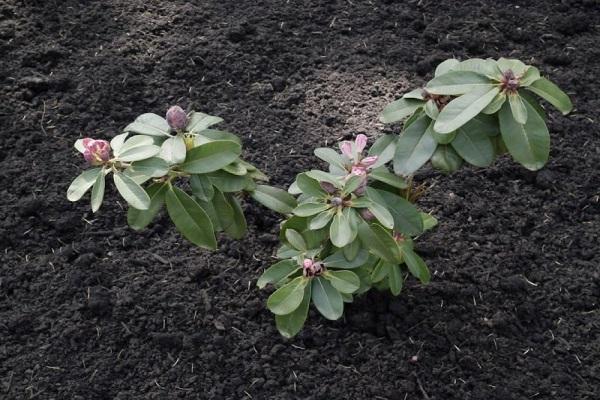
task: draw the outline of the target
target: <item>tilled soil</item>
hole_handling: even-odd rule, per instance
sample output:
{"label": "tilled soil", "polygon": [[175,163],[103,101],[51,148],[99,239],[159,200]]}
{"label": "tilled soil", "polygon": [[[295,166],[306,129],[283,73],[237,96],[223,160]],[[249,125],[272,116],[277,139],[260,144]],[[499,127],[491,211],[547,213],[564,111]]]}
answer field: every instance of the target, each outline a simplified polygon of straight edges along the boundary
{"label": "tilled soil", "polygon": [[[600,5],[597,0],[529,1],[260,1],[6,1],[0,4],[0,244],[0,399],[427,399],[600,399],[600,228],[599,51]],[[548,115],[553,143],[549,166],[534,174],[504,158],[486,170],[467,168],[447,177],[425,168],[416,178],[431,187],[419,204],[440,219],[439,227],[418,239],[418,247],[435,275],[428,287],[411,282],[400,297],[374,292],[348,306],[344,320],[330,323],[312,311],[305,329],[291,342],[280,337],[264,304],[269,292],[255,289],[256,278],[271,261],[277,244],[278,216],[251,202],[245,204],[250,232],[244,241],[222,240],[219,252],[203,252],[183,240],[164,216],[141,234],[127,228],[123,203],[111,188],[101,212],[93,216],[86,201],[70,204],[65,190],[84,164],[71,145],[79,136],[112,137],[141,112],[162,113],[174,103],[226,118],[225,127],[243,137],[246,158],[260,166],[280,187],[289,184],[296,173],[317,163],[311,150],[363,132],[373,138],[399,127],[383,127],[376,117],[385,104],[430,77],[437,62],[450,57],[517,57],[537,66],[574,97],[575,111],[566,118],[553,111]]]}

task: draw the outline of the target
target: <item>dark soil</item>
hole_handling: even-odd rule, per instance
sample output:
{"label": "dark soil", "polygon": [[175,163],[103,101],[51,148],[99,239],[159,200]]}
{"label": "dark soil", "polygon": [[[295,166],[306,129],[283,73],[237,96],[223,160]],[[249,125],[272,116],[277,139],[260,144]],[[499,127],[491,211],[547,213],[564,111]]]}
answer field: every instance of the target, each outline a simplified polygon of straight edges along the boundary
{"label": "dark soil", "polygon": [[[529,1],[422,0],[418,1],[172,1],[110,0],[96,1],[7,0],[0,4],[0,244],[0,398],[5,399],[432,399],[600,399],[600,136],[599,132],[600,6],[597,0]],[[348,307],[344,321],[328,322],[312,312],[305,330],[293,341],[281,339],[264,304],[269,292],[256,290],[254,283],[277,247],[278,216],[250,202],[246,204],[250,232],[244,241],[221,240],[221,250],[208,254],[181,239],[165,217],[140,234],[127,228],[122,203],[112,190],[101,212],[93,216],[86,201],[72,204],[65,199],[66,188],[84,165],[71,145],[79,136],[112,137],[141,112],[162,113],[175,102],[226,118],[225,127],[243,137],[247,158],[264,169],[278,186],[288,185],[296,173],[316,162],[311,149],[363,132],[374,138],[390,128],[377,123],[377,114],[387,102],[430,77],[437,62],[449,58],[512,56],[531,62],[571,94],[577,108],[568,118],[551,111],[549,119],[553,142],[551,160],[544,170],[534,174],[504,158],[485,171],[467,168],[447,178],[427,169],[417,177],[432,186],[419,205],[439,217],[440,227],[419,239],[418,246],[435,275],[431,284],[424,287],[412,282],[399,298],[373,292]]]}

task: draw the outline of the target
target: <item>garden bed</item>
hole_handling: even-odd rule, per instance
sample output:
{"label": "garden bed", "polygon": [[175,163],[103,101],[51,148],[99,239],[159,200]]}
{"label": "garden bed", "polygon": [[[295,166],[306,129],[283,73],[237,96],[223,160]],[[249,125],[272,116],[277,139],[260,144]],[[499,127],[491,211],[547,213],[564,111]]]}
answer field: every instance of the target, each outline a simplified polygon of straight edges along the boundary
{"label": "garden bed", "polygon": [[[600,397],[600,255],[600,170],[598,31],[600,16],[595,0],[542,2],[413,1],[251,2],[153,2],[112,0],[87,2],[24,2],[20,5],[0,4],[0,126],[0,216],[0,398],[81,399],[291,399],[596,399]],[[177,103],[225,118],[224,127],[244,138],[245,156],[273,178],[271,184],[287,187],[297,173],[318,162],[311,150],[363,132],[372,138],[399,128],[381,125],[376,118],[386,103],[431,77],[437,62],[450,58],[511,56],[533,64],[572,96],[576,110],[566,118],[551,111],[548,123],[553,140],[549,164],[536,174],[504,158],[488,169],[465,168],[448,177],[426,168],[416,179],[431,186],[418,205],[438,217],[440,225],[417,240],[417,248],[433,272],[432,282],[424,287],[412,279],[399,297],[371,292],[346,308],[345,319],[331,323],[312,310],[304,330],[289,342],[281,337],[265,304],[269,292],[256,290],[255,282],[276,251],[279,216],[248,200],[245,204],[250,232],[243,242],[222,238],[220,250],[210,254],[183,240],[164,216],[139,234],[127,227],[123,203],[111,187],[100,213],[92,215],[86,202],[68,203],[65,190],[83,164],[72,144],[80,135],[112,137],[139,114],[149,111],[163,114],[169,105]]]}

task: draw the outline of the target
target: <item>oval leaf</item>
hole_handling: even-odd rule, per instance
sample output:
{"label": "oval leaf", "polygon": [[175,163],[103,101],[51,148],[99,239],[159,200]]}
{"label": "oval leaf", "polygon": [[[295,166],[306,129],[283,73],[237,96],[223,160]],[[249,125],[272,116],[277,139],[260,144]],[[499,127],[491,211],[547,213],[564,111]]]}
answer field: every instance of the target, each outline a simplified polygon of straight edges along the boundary
{"label": "oval leaf", "polygon": [[282,315],[276,315],[275,318],[277,328],[281,335],[287,338],[291,338],[297,334],[302,328],[307,317],[311,298],[312,285],[306,285],[302,301],[299,307],[290,314]]}
{"label": "oval leaf", "polygon": [[91,208],[94,213],[99,209],[102,203],[104,197],[105,185],[105,176],[103,172],[98,174],[97,178],[93,186],[91,196]]}
{"label": "oval leaf", "polygon": [[423,116],[406,128],[402,133],[397,143],[393,166],[395,173],[404,176],[410,176],[428,161],[437,147],[437,143],[431,133],[433,124],[428,117]]}
{"label": "oval leaf", "polygon": [[334,271],[329,270],[322,276],[328,280],[335,289],[342,293],[350,294],[354,292],[359,289],[360,285],[360,280],[358,276],[354,273],[348,270]]}
{"label": "oval leaf", "polygon": [[145,228],[154,218],[164,203],[166,192],[168,188],[168,185],[164,183],[154,184],[145,189],[150,199],[150,207],[146,210],[139,210],[133,207],[129,207],[127,215],[127,221],[130,227],[131,227],[135,230],[140,230]]}
{"label": "oval leaf", "polygon": [[283,214],[291,214],[296,206],[296,199],[286,191],[281,189],[265,185],[257,185],[256,189],[250,193],[251,197],[268,208]]}
{"label": "oval leaf", "polygon": [[268,268],[260,277],[257,282],[257,287],[261,289],[265,287],[268,284],[276,284],[283,280],[291,274],[299,270],[298,263],[294,260],[283,260]]}
{"label": "oval leaf", "polygon": [[302,302],[304,296],[305,290],[304,290],[309,281],[307,278],[301,276],[294,279],[277,290],[267,299],[267,306],[270,311],[277,315],[283,315],[290,314],[299,307]]}
{"label": "oval leaf", "polygon": [[197,246],[213,250],[216,249],[217,244],[214,234],[214,229],[211,220],[205,211],[186,193],[176,187],[171,187],[166,193],[166,202],[168,214],[178,230],[184,237]]}
{"label": "oval leaf", "polygon": [[459,129],[455,138],[451,144],[455,151],[465,160],[469,163],[476,166],[481,167],[489,166],[494,161],[495,154],[494,146],[490,136],[479,130],[470,130],[466,125]]}
{"label": "oval leaf", "polygon": [[313,303],[319,312],[326,318],[330,320],[337,320],[343,315],[343,299],[339,291],[334,288],[331,283],[322,277],[318,277],[312,280],[312,297]]}
{"label": "oval leaf", "polygon": [[180,167],[185,171],[194,174],[209,173],[222,168],[236,160],[241,153],[241,145],[232,141],[214,141],[203,144],[192,149],[188,152],[185,161]]}
{"label": "oval leaf", "polygon": [[448,104],[444,108],[440,113],[435,123],[434,128],[438,133],[449,133],[456,130],[465,124],[470,120],[481,112],[495,97],[499,92],[499,88],[495,87],[489,88],[484,87],[465,94],[453,100]]}
{"label": "oval leaf", "polygon": [[135,121],[127,126],[124,130],[126,132],[130,132],[152,136],[169,136],[170,127],[165,119],[156,114],[150,113],[146,113],[137,117]]}
{"label": "oval leaf", "polygon": [[380,121],[384,123],[391,123],[403,120],[405,118],[414,113],[416,110],[424,105],[424,101],[412,99],[401,98],[387,105],[382,112],[379,117]]}
{"label": "oval leaf", "polygon": [[544,121],[526,101],[525,106],[527,107],[528,115],[527,123],[523,125],[516,122],[512,114],[510,106],[506,104],[502,107],[499,114],[500,126],[502,138],[509,152],[514,159],[528,169],[533,170],[537,170],[543,167],[548,160],[550,148],[550,136],[548,130]]}
{"label": "oval leaf", "polygon": [[527,87],[527,89],[538,95],[550,103],[565,115],[572,111],[573,106],[569,97],[556,85],[547,79],[545,78],[540,78]]}
{"label": "oval leaf", "polygon": [[119,172],[114,172],[113,177],[116,188],[128,204],[135,208],[142,210],[148,209],[150,205],[150,198],[144,189],[131,178],[128,176]]}
{"label": "oval leaf", "polygon": [[436,77],[427,83],[425,88],[429,93],[441,95],[460,95],[477,90],[488,90],[492,88],[492,83],[489,78],[478,73],[470,71],[452,71]]}
{"label": "oval leaf", "polygon": [[102,173],[102,168],[93,168],[87,170],[83,172],[72,182],[67,191],[67,196],[68,200],[73,202],[78,200],[93,186],[96,181],[99,174]]}

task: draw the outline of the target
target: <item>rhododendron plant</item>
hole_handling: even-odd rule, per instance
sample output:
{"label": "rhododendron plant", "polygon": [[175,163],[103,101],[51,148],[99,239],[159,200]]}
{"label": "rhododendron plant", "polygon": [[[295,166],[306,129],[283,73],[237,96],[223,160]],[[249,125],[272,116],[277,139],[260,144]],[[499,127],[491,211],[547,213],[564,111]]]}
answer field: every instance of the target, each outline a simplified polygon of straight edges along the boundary
{"label": "rhododendron plant", "polygon": [[572,104],[568,96],[550,81],[542,76],[537,68],[514,59],[469,59],[461,62],[455,59],[446,60],[437,67],[434,78],[422,88],[413,90],[387,106],[379,118],[383,123],[405,121],[401,136],[387,135],[378,140],[375,153],[384,152],[385,161],[393,160],[394,171],[401,176],[410,176],[428,161],[436,168],[448,173],[455,171],[465,162],[478,167],[490,166],[497,156],[508,152],[515,160],[528,169],[537,170],[543,167],[548,159],[550,147],[550,135],[545,123],[546,114],[534,95],[541,97],[564,114],[572,111]]}
{"label": "rhododendron plant", "polygon": [[294,336],[303,326],[311,302],[325,318],[335,320],[342,316],[344,303],[351,302],[354,296],[363,293],[373,287],[388,289],[395,295],[399,294],[409,273],[426,283],[430,280],[430,275],[425,263],[413,250],[412,237],[435,225],[436,221],[432,216],[421,212],[405,198],[408,185],[404,179],[393,174],[380,164],[378,156],[363,156],[367,140],[366,135],[359,135],[354,142],[345,141],[340,144],[341,154],[332,149],[320,148],[315,150],[315,155],[329,163],[329,171],[311,170],[298,175],[288,191],[297,196],[298,204],[290,216],[282,225],[280,238],[284,243],[276,254],[281,260],[266,270],[256,284],[261,288],[273,283],[277,289],[268,299],[267,306],[275,315],[278,329],[286,337]]}
{"label": "rhododendron plant", "polygon": [[[105,177],[112,173],[115,186],[120,194],[129,205],[127,218],[129,225],[135,229],[143,229],[152,221],[164,204],[170,217],[182,235],[198,246],[211,249],[217,248],[215,232],[223,231],[235,238],[240,238],[245,233],[246,223],[239,200],[239,194],[248,193],[255,198],[281,212],[290,212],[295,204],[293,197],[282,190],[256,183],[267,180],[266,176],[255,167],[240,158],[242,147],[238,137],[226,131],[208,129],[212,125],[222,122],[221,118],[198,112],[187,114],[178,105],[167,110],[166,119],[151,113],[143,114],[125,128],[125,132],[114,137],[110,142],[88,138],[77,140],[75,146],[92,168],[88,169],[73,181],[67,192],[68,200],[77,201],[91,188],[91,206],[93,213],[98,210],[104,198]],[[179,183],[188,182],[192,194],[187,193]]]}

